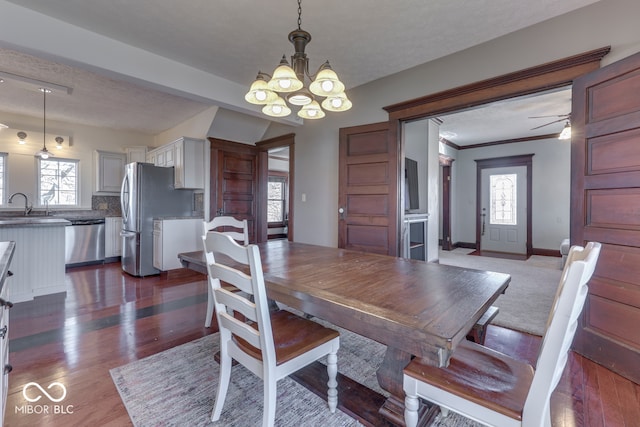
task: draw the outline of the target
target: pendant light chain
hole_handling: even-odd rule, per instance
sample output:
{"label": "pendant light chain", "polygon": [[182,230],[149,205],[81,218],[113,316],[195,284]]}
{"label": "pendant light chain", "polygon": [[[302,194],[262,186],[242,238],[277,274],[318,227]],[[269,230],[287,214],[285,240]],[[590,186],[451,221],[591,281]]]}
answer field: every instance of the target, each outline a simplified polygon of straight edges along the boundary
{"label": "pendant light chain", "polygon": [[43,96],[43,147],[46,148],[46,88],[42,88]]}
{"label": "pendant light chain", "polygon": [[302,11],[301,6],[301,0],[298,0],[298,30],[301,30],[301,15]]}

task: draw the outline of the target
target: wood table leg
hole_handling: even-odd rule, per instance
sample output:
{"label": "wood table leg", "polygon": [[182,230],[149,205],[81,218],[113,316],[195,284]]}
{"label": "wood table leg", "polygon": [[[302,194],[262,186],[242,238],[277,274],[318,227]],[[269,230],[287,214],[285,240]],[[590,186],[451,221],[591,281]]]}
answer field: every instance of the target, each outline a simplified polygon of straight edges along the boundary
{"label": "wood table leg", "polygon": [[[379,385],[391,395],[389,396],[379,411],[381,415],[394,424],[400,426],[405,426],[404,419],[404,403],[403,376],[403,369],[411,360],[411,354],[405,352],[395,348],[387,347],[384,359],[377,372],[377,377]],[[429,405],[422,403],[418,412],[419,416],[418,426],[425,426],[431,424],[439,411],[439,407],[435,405]]]}

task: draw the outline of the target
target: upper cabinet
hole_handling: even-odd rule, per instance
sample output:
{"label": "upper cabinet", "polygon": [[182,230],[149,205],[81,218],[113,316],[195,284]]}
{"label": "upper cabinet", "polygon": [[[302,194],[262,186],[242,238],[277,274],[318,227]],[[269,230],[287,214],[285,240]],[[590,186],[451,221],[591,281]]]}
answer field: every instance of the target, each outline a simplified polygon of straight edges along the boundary
{"label": "upper cabinet", "polygon": [[185,189],[204,189],[205,179],[204,152],[205,140],[183,137],[177,140],[153,150],[147,152],[147,162],[160,166],[169,167],[173,166],[175,171],[175,187]]}
{"label": "upper cabinet", "polygon": [[127,155],[124,153],[108,152],[100,150],[96,150],[94,154],[95,161],[96,181],[96,191],[104,193],[120,193],[121,186],[124,174],[125,165],[127,161]]}
{"label": "upper cabinet", "polygon": [[125,151],[127,156],[127,163],[138,162],[147,162],[147,146],[132,146],[130,147],[125,147]]}

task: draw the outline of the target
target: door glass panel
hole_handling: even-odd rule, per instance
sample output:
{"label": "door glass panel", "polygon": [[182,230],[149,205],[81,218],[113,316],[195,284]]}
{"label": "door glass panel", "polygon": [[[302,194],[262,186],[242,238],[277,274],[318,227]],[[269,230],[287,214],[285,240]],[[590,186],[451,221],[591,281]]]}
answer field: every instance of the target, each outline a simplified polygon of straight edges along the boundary
{"label": "door glass panel", "polygon": [[503,225],[517,225],[517,216],[516,212],[517,200],[517,174],[500,174],[498,175],[490,175],[490,224]]}

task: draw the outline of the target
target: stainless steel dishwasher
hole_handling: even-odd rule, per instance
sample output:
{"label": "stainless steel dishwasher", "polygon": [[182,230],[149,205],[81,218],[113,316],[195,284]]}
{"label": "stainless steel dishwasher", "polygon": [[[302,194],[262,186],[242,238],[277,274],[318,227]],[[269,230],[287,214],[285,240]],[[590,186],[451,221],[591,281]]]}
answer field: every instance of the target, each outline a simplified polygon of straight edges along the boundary
{"label": "stainless steel dishwasher", "polygon": [[67,266],[72,265],[86,264],[105,261],[105,222],[104,218],[98,218],[88,219],[84,218],[82,219],[67,219],[72,223],[65,228],[65,263]]}

